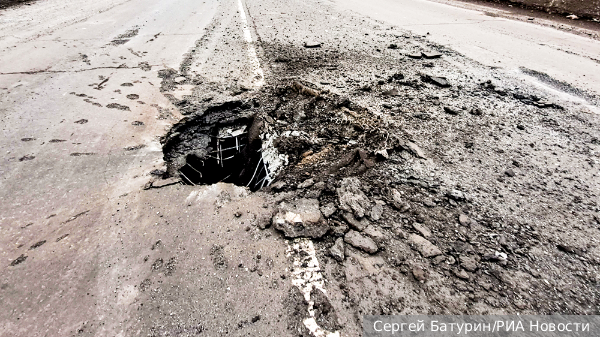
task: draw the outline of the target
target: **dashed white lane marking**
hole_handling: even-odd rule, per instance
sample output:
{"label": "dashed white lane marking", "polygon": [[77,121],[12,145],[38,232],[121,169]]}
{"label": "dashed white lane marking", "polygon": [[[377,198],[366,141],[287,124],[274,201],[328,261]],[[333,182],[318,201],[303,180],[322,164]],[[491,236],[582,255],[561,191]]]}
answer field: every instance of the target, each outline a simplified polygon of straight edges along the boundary
{"label": "dashed white lane marking", "polygon": [[292,284],[298,288],[303,294],[305,299],[308,303],[308,317],[302,321],[307,329],[316,337],[340,337],[339,331],[333,332],[326,331],[319,326],[315,320],[314,303],[310,298],[310,294],[314,287],[326,294],[324,287],[324,279],[321,273],[319,263],[316,256],[316,252],[313,243],[310,239],[302,238],[293,240],[291,245],[288,244],[288,256],[293,255]]}
{"label": "dashed white lane marking", "polygon": [[252,71],[252,85],[255,87],[261,87],[265,82],[264,77],[264,73],[260,65],[260,62],[258,58],[250,30],[249,31],[248,23],[242,0],[238,0],[239,11],[242,23],[242,28],[244,36],[244,39],[247,45],[247,51]]}

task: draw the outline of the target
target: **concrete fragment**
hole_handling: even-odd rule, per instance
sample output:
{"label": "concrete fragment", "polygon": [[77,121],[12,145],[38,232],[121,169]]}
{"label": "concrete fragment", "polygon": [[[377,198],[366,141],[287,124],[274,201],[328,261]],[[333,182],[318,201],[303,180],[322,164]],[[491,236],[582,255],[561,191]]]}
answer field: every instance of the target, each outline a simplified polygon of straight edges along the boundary
{"label": "concrete fragment", "polygon": [[422,52],[423,57],[427,59],[434,59],[439,58],[443,55],[441,53],[437,52]]}
{"label": "concrete fragment", "polygon": [[333,246],[329,249],[330,254],[333,258],[339,262],[343,261],[345,257],[345,254],[344,239],[340,237],[340,238],[336,239],[336,240]]}
{"label": "concrete fragment", "polygon": [[419,158],[425,159],[426,157],[424,153],[420,148],[419,146],[412,142],[407,142],[406,145],[409,151],[410,152],[414,155]]}
{"label": "concrete fragment", "polygon": [[441,250],[436,246],[426,239],[420,236],[415,234],[411,234],[408,238],[409,243],[418,251],[420,252],[422,256],[426,258],[433,257],[437,256],[442,254]]}
{"label": "concrete fragment", "polygon": [[346,221],[352,229],[359,231],[363,231],[368,225],[369,224],[365,221],[360,221],[355,218],[352,213],[346,213],[342,214],[342,216]]}
{"label": "concrete fragment", "polygon": [[372,208],[370,212],[370,217],[373,221],[377,221],[381,219],[382,216],[384,211],[383,207],[385,204],[382,200],[377,200]]}
{"label": "concrete fragment", "polygon": [[466,198],[465,194],[461,191],[454,189],[450,191],[447,194],[448,197],[457,201],[462,201],[466,199]]}
{"label": "concrete fragment", "polygon": [[329,218],[332,215],[337,211],[337,208],[333,202],[331,202],[320,206],[320,208],[321,212],[325,218]]}
{"label": "concrete fragment", "polygon": [[287,237],[291,238],[304,237],[319,238],[328,232],[329,226],[323,218],[319,206],[319,201],[316,199],[300,199],[291,204],[283,203],[279,206],[279,210],[272,219],[272,223],[275,228],[283,233]]}
{"label": "concrete fragment", "polygon": [[453,271],[456,276],[461,279],[468,280],[469,280],[470,277],[468,273],[465,271],[461,269],[457,269]]}
{"label": "concrete fragment", "polygon": [[473,272],[477,270],[478,266],[477,260],[474,258],[466,256],[460,256],[460,263],[461,267],[468,271]]}
{"label": "concrete fragment", "polygon": [[364,251],[368,253],[372,254],[377,252],[378,248],[375,242],[371,239],[367,237],[362,235],[358,231],[351,230],[344,236],[344,241],[349,244],[356,248]]}
{"label": "concrete fragment", "polygon": [[318,48],[322,46],[322,43],[313,40],[309,40],[305,42],[304,45],[305,48]]}
{"label": "concrete fragment", "polygon": [[416,280],[422,283],[426,282],[428,277],[428,272],[422,268],[420,267],[413,267],[412,272],[412,273]]}
{"label": "concrete fragment", "polygon": [[398,90],[394,88],[394,89],[387,90],[382,92],[383,95],[388,96],[399,96],[400,94]]}
{"label": "concrete fragment", "polygon": [[451,86],[447,79],[443,77],[430,76],[428,81],[440,87],[444,87],[443,88]]}
{"label": "concrete fragment", "polygon": [[279,191],[283,189],[286,185],[286,182],[282,180],[280,180],[270,185],[270,188],[274,191]]}
{"label": "concrete fragment", "polygon": [[302,189],[310,187],[314,185],[314,179],[310,178],[299,184],[297,185],[298,189]]}
{"label": "concrete fragment", "polygon": [[401,212],[405,212],[409,210],[410,206],[406,203],[405,203],[401,194],[398,190],[394,189],[392,191],[392,206]]}
{"label": "concrete fragment", "polygon": [[373,225],[369,225],[364,229],[363,233],[368,236],[376,240],[381,240],[385,239],[385,234],[383,233]]}
{"label": "concrete fragment", "polygon": [[466,215],[461,213],[459,216],[459,223],[464,226],[467,226],[471,224],[471,219]]}
{"label": "concrete fragment", "polygon": [[425,226],[421,224],[415,222],[412,226],[416,230],[424,237],[427,238],[431,236],[432,234],[430,230]]}
{"label": "concrete fragment", "polygon": [[382,150],[377,150],[375,153],[379,158],[384,159],[388,159],[389,157],[389,155],[386,149],[380,149]]}
{"label": "concrete fragment", "polygon": [[174,83],[179,84],[180,84],[186,81],[187,80],[186,77],[180,76],[178,77],[176,77],[173,81]]}
{"label": "concrete fragment", "polygon": [[444,106],[444,111],[449,114],[453,115],[457,115],[460,114],[461,111],[457,108],[450,106]]}
{"label": "concrete fragment", "polygon": [[349,177],[342,180],[340,188],[337,189],[337,193],[341,210],[349,212],[353,212],[356,217],[360,218],[364,217],[371,204],[368,198],[360,188],[361,184],[359,179],[355,177]]}

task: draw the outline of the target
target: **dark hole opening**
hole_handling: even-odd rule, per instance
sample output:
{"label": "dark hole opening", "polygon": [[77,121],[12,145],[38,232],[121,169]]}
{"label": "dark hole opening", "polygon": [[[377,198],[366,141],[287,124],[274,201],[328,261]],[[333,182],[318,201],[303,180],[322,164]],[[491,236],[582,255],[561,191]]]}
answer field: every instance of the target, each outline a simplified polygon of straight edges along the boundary
{"label": "dark hole opening", "polygon": [[179,170],[182,181],[189,185],[203,185],[214,184],[219,182],[232,183],[236,185],[249,187],[253,192],[269,184],[272,178],[267,164],[263,160],[261,149],[262,143],[259,138],[249,142],[249,126],[244,124],[221,126],[212,130],[209,143],[205,150],[199,155],[198,152],[186,155],[184,164]]}

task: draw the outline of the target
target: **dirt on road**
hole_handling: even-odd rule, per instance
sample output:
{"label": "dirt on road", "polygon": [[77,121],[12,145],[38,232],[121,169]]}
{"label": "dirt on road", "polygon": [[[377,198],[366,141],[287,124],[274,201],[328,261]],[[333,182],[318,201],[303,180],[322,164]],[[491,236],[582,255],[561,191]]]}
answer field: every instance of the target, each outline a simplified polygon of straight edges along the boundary
{"label": "dirt on road", "polygon": [[[270,16],[264,8],[248,5],[253,14],[268,70],[268,85],[256,93],[233,87],[228,91],[215,90],[211,81],[201,77],[190,79],[200,83],[185,100],[173,102],[190,113],[163,140],[172,175],[188,163],[214,148],[190,145],[204,131],[196,129],[200,119],[222,129],[238,122],[261,131],[248,141],[262,140],[286,158],[287,164],[267,189],[278,203],[273,218],[258,226],[290,238],[312,236],[328,287],[328,294],[344,336],[359,334],[362,314],[598,314],[600,250],[598,246],[600,219],[598,211],[600,135],[598,131],[597,97],[528,69],[521,71],[559,92],[581,98],[578,103],[529,85],[521,78],[508,75],[501,70],[482,66],[425,38],[379,23],[325,10],[316,13],[296,2],[301,17],[288,12],[284,19],[298,23],[292,27],[283,24],[283,18]],[[298,224],[284,219],[289,213],[307,217]],[[240,119],[232,120],[219,114],[229,110]],[[269,3],[270,12],[285,12],[275,3]],[[164,78],[163,87],[171,87],[170,78]],[[248,162],[251,170],[258,166],[255,160]],[[261,29],[269,22],[271,29]]]}

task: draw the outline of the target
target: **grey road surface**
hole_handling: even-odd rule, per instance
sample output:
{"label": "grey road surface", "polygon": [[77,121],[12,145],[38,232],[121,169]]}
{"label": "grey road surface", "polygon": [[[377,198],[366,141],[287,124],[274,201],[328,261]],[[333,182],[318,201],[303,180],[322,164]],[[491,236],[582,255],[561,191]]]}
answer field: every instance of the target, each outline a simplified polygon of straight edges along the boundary
{"label": "grey road surface", "polygon": [[[600,41],[527,22],[491,16],[483,9],[453,7],[446,3],[421,0],[325,1],[294,1],[284,4],[269,0],[175,1],[141,0],[42,0],[0,12],[0,154],[0,336],[242,336],[308,335],[323,336],[358,335],[360,310],[349,309],[354,300],[333,298],[346,290],[331,290],[330,279],[320,285],[337,309],[341,326],[309,321],[311,305],[299,291],[293,271],[306,267],[294,262],[294,252],[322,257],[324,247],[304,241],[299,248],[267,225],[280,198],[229,184],[194,186],[157,178],[166,169],[160,138],[189,111],[182,111],[186,95],[204,96],[207,87],[214,91],[203,103],[230,95],[245,95],[284,78],[277,70],[281,62],[265,56],[268,48],[303,48],[306,41],[330,41],[325,50],[353,49],[343,43],[371,43],[371,35],[357,36],[354,29],[369,32],[372,26],[394,26],[396,30],[423,36],[482,65],[516,77],[587,112],[598,113],[597,96],[600,92]],[[539,72],[586,94],[577,95],[550,87],[543,79],[524,73],[524,68]],[[341,31],[321,27],[323,17],[346,24]],[[422,313],[435,304],[420,302]],[[369,272],[379,268],[379,263],[370,262]],[[423,290],[414,290],[413,296],[425,296]]]}

